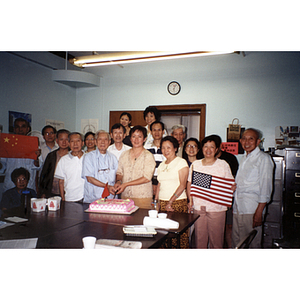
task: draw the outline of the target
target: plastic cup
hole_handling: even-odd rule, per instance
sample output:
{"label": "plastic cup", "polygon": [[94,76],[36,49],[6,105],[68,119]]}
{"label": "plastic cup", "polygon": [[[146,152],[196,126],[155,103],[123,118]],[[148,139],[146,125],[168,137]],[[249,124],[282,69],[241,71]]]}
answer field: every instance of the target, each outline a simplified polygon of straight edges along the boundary
{"label": "plastic cup", "polygon": [[166,219],[167,218],[167,214],[165,213],[159,213],[158,216],[158,218],[162,219]]}
{"label": "plastic cup", "polygon": [[89,236],[82,238],[84,249],[94,249],[95,247],[96,239],[97,238],[92,236]]}
{"label": "plastic cup", "polygon": [[157,210],[150,210],[148,211],[149,217],[153,218],[157,218],[158,213]]}

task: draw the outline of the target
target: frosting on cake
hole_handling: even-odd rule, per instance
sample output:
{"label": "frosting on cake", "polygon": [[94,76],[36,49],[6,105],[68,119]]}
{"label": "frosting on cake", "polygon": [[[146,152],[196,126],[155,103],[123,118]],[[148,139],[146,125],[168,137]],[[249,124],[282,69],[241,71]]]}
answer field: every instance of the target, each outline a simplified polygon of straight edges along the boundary
{"label": "frosting on cake", "polygon": [[108,212],[123,213],[130,212],[135,206],[134,201],[130,199],[106,199],[101,198],[96,200],[89,205],[89,211],[102,212]]}

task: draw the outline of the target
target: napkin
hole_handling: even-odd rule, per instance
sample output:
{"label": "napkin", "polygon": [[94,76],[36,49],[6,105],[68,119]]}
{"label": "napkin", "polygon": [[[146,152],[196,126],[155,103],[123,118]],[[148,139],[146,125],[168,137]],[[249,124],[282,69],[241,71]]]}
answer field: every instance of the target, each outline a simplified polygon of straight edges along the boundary
{"label": "napkin", "polygon": [[144,216],[143,225],[146,226],[150,226],[155,228],[172,229],[178,229],[179,227],[179,223],[176,221],[166,218],[167,219],[155,218],[151,218],[146,216],[145,218]]}
{"label": "napkin", "polygon": [[28,239],[24,239],[6,240],[1,240],[0,243],[0,249],[32,249],[36,248],[38,238],[30,238]]}
{"label": "napkin", "polygon": [[13,225],[15,224],[13,223],[9,223],[2,221],[0,221],[0,229]]}
{"label": "napkin", "polygon": [[4,219],[11,222],[15,222],[16,223],[28,221],[28,219],[22,218],[15,216],[13,217],[8,217]]}

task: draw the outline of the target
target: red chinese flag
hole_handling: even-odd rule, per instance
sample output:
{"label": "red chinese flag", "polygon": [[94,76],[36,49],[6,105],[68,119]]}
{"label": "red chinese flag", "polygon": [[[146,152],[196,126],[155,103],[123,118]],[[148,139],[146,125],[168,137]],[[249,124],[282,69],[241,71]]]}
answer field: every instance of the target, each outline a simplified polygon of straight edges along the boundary
{"label": "red chinese flag", "polygon": [[0,157],[5,158],[30,158],[36,160],[37,158],[37,154],[35,153],[38,149],[38,137],[28,136],[22,135],[10,134],[0,133]]}
{"label": "red chinese flag", "polygon": [[104,198],[108,197],[110,194],[109,190],[108,189],[108,183],[106,183],[101,197]]}

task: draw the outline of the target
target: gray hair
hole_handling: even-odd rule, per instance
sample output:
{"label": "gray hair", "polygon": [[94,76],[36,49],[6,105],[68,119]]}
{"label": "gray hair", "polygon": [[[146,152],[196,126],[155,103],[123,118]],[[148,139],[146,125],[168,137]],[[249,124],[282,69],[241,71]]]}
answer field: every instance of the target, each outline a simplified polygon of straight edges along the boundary
{"label": "gray hair", "polygon": [[178,124],[179,125],[174,125],[172,128],[172,132],[171,133],[173,133],[173,131],[177,130],[175,129],[180,129],[180,127],[183,131],[184,134],[186,131],[186,127],[184,125]]}
{"label": "gray hair", "polygon": [[71,132],[70,134],[69,132],[68,139],[70,143],[70,139],[72,135],[79,135],[82,141],[84,140],[84,138],[82,134],[78,132]]}
{"label": "gray hair", "polygon": [[99,136],[99,135],[104,134],[106,134],[108,138],[108,140],[111,140],[111,137],[109,133],[104,130],[98,130],[95,134],[95,139],[97,140]]}
{"label": "gray hair", "polygon": [[263,136],[263,134],[260,130],[253,128],[248,128],[243,132],[242,137],[244,133],[245,132],[250,130],[254,132],[257,137],[257,139],[260,139],[261,140]]}

